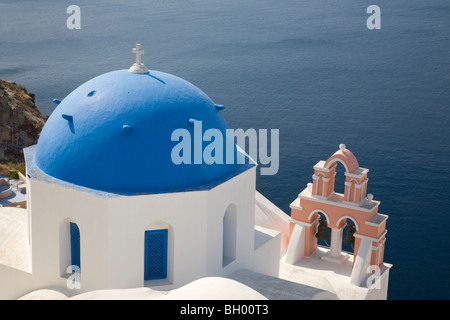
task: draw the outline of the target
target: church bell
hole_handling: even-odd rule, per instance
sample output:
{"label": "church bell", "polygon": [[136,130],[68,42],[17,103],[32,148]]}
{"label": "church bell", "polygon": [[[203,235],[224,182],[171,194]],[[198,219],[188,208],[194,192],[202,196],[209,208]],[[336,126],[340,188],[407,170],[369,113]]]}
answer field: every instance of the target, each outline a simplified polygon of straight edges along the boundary
{"label": "church bell", "polygon": [[354,227],[351,225],[349,225],[349,228],[347,232],[346,236],[343,241],[346,243],[353,245],[355,241],[354,235],[353,235],[355,231],[354,232]]}
{"label": "church bell", "polygon": [[325,241],[329,239],[330,237],[330,233],[329,235],[327,224],[325,219],[321,219],[320,222],[320,224],[318,228],[318,232],[314,235],[320,240],[324,240]]}

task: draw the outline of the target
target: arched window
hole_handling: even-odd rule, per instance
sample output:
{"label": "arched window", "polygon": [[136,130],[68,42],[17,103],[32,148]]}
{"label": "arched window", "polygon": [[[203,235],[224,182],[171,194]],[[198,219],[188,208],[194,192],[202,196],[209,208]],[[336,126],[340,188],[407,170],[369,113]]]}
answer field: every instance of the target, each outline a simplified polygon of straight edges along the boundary
{"label": "arched window", "polygon": [[73,266],[77,266],[81,269],[80,247],[80,232],[77,224],[73,222],[69,222],[70,232],[70,236],[71,258],[71,265]]}
{"label": "arched window", "polygon": [[144,280],[167,279],[167,267],[168,245],[168,229],[159,229],[155,230],[145,230],[145,251]]}
{"label": "arched window", "polygon": [[223,217],[223,249],[222,266],[224,267],[236,259],[236,253],[237,221],[237,214],[235,205],[229,205]]}

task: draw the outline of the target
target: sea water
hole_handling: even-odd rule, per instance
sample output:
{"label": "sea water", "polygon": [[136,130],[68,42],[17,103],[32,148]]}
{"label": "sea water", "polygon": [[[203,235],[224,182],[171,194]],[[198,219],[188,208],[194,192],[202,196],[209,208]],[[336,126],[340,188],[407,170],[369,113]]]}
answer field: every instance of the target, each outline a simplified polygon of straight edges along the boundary
{"label": "sea water", "polygon": [[[130,49],[140,42],[146,52],[142,58],[148,68],[174,74],[195,84],[217,103],[227,106],[223,112],[231,128],[279,129],[280,149],[278,174],[271,176],[257,176],[257,189],[288,214],[290,204],[312,179],[313,167],[319,160],[326,160],[343,142],[355,154],[361,167],[370,168],[368,190],[380,203],[379,212],[388,215],[385,261],[395,265],[390,271],[388,299],[448,299],[450,238],[448,230],[450,203],[450,2],[423,0],[370,1],[340,0],[202,0],[128,1],[84,0],[62,1],[0,0],[0,78],[20,83],[36,94],[36,104],[48,116],[55,107],[53,98],[62,99],[80,84],[102,73],[130,67],[135,58]],[[366,11],[371,4],[381,8],[381,29],[369,30],[365,24],[370,15]],[[81,29],[67,29],[68,7],[74,4],[80,7]],[[337,174],[336,191],[343,191],[343,170]]]}

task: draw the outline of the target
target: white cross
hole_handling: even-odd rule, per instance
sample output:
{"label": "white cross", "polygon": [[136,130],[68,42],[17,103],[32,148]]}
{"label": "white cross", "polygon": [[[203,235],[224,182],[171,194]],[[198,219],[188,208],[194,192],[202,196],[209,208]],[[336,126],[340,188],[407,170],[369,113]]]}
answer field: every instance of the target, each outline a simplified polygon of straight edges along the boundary
{"label": "white cross", "polygon": [[141,57],[144,53],[144,50],[141,49],[141,44],[136,44],[136,48],[134,48],[133,47],[132,52],[136,54],[136,64],[139,65],[141,64]]}
{"label": "white cross", "polygon": [[128,71],[132,73],[144,74],[149,72],[149,71],[145,65],[141,62],[141,57],[144,53],[144,50],[142,50],[141,45],[142,44],[137,43],[135,48],[132,49],[132,52],[136,54],[136,63],[135,63],[130,67]]}

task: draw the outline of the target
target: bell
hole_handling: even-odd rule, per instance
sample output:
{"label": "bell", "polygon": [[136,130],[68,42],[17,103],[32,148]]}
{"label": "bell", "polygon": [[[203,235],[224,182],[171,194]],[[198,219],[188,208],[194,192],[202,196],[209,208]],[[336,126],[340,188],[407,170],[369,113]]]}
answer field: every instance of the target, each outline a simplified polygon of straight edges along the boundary
{"label": "bell", "polygon": [[320,240],[324,240],[324,241],[330,238],[330,235],[328,231],[327,224],[325,219],[321,219],[320,222],[320,224],[318,228],[318,232],[314,235]]}
{"label": "bell", "polygon": [[353,235],[355,231],[352,225],[349,225],[349,228],[347,232],[346,236],[343,241],[346,243],[353,245],[355,241],[354,235]]}

